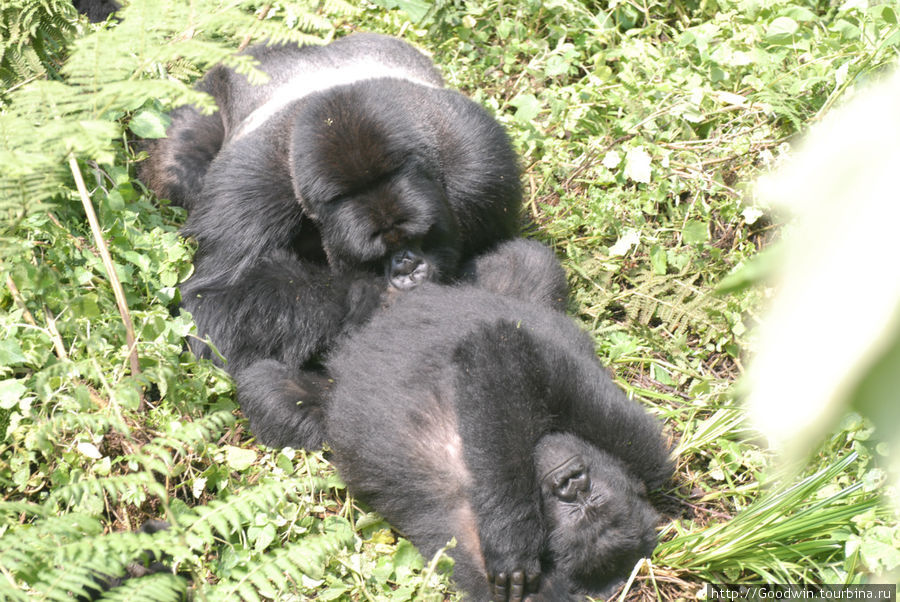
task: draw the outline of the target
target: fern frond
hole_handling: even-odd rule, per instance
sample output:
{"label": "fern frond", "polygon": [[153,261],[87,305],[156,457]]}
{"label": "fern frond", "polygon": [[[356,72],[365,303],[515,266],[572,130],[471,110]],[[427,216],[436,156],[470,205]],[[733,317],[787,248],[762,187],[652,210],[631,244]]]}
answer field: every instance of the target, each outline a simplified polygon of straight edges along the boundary
{"label": "fern frond", "polygon": [[51,449],[54,445],[53,441],[59,440],[69,433],[86,431],[97,434],[101,434],[111,430],[123,433],[128,433],[128,428],[120,417],[112,412],[102,413],[59,413],[46,420],[36,428],[35,433],[38,446],[43,449]]}
{"label": "fern frond", "polygon": [[61,55],[75,29],[74,25],[76,14],[72,3],[66,0],[44,0],[40,2],[29,0],[6,0],[0,10],[0,81],[3,85],[1,90],[8,90],[18,83],[55,70]]}
{"label": "fern frond", "polygon": [[103,530],[97,519],[83,514],[73,513],[62,516],[52,516],[38,520],[32,523],[20,524],[10,527],[0,538],[0,564],[8,573],[28,583],[35,583],[47,569],[49,561],[60,548],[71,541],[84,541],[86,537],[96,535]]}
{"label": "fern frond", "polygon": [[23,516],[45,517],[51,514],[44,506],[24,501],[5,501],[0,501],[0,524],[11,524],[20,523]]}
{"label": "fern frond", "polygon": [[184,579],[175,575],[167,573],[157,573],[134,579],[129,580],[120,586],[106,591],[100,599],[105,602],[182,602],[186,597],[187,585]]}
{"label": "fern frond", "polygon": [[648,326],[654,319],[658,320],[665,326],[666,330],[676,336],[682,335],[689,331],[699,336],[704,340],[711,338],[723,325],[715,320],[715,316],[722,313],[726,306],[724,301],[717,297],[707,294],[697,285],[700,275],[686,273],[661,275],[650,272],[642,272],[633,278],[633,287],[622,292],[618,297],[623,299],[626,313],[629,320]]}
{"label": "fern frond", "polygon": [[138,492],[146,492],[161,499],[165,499],[167,495],[165,487],[157,482],[151,472],[139,472],[134,474],[106,476],[85,476],[79,481],[54,489],[46,502],[50,506],[58,504],[69,507],[82,504],[87,496],[102,498],[104,494],[112,499],[132,499],[138,496]]}
{"label": "fern frond", "polygon": [[185,456],[191,451],[219,437],[227,428],[235,423],[237,419],[229,410],[214,412],[195,421],[181,424],[182,428],[167,435],[155,438],[141,447],[138,453],[127,456],[129,460],[137,462],[148,470],[163,474],[169,474],[176,466],[176,456]]}
{"label": "fern frond", "polygon": [[226,538],[246,525],[252,524],[258,513],[269,513],[288,500],[296,500],[298,493],[315,493],[326,490],[334,484],[330,481],[322,478],[288,479],[266,482],[232,495],[223,501],[219,500],[211,501],[208,505],[199,507],[178,517],[179,524],[187,525],[190,532],[198,535],[204,540],[211,541],[214,537],[214,532]]}
{"label": "fern frond", "polygon": [[314,536],[308,536],[300,542],[265,554],[235,571],[234,577],[224,580],[213,586],[206,588],[205,592],[210,599],[223,600],[260,600],[260,595],[278,600],[278,593],[296,587],[304,575],[316,579],[321,579],[329,559],[342,550],[352,546],[355,541],[355,534],[347,521],[340,517],[330,517],[323,522],[322,533]]}
{"label": "fern frond", "polygon": [[[149,534],[137,532],[103,534],[98,520],[77,513],[61,517],[54,517],[31,524],[14,526],[0,541],[4,546],[0,553],[0,562],[8,575],[21,582],[19,587],[9,588],[9,592],[33,591],[29,599],[68,600],[75,596],[84,596],[97,589],[99,580],[126,575],[126,565],[150,554],[160,558],[164,552],[190,557],[191,551],[165,531]],[[173,575],[161,575],[152,579],[148,577],[126,582],[127,588],[144,594],[144,600],[178,600],[177,593],[184,591],[184,583]],[[2,585],[0,593],[6,595]]]}

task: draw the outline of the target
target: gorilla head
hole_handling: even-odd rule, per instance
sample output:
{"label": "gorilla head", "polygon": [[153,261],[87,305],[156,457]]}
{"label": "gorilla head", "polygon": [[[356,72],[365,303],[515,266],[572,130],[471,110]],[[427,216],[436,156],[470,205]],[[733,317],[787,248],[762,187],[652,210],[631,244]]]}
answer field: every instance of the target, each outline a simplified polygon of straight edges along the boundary
{"label": "gorilla head", "polygon": [[658,520],[657,514],[646,498],[646,487],[641,481],[632,477],[619,459],[571,434],[553,433],[544,436],[538,443],[535,454],[536,472],[540,480],[542,508],[548,531],[542,562],[554,578],[562,579],[576,593],[608,594],[641,557],[649,557],[656,544],[654,527]]}
{"label": "gorilla head", "polygon": [[[423,127],[424,104],[449,104],[458,99],[456,93],[399,80],[376,80],[359,82],[310,97],[298,115],[293,134],[292,157],[295,192],[306,213],[319,226],[323,246],[331,266],[339,270],[364,267],[385,272],[391,285],[404,291],[428,280],[445,280],[456,272],[462,250],[460,226],[447,192],[447,174],[442,165],[435,127]],[[424,97],[440,96],[440,103]],[[494,122],[485,120],[484,126],[492,128]]]}

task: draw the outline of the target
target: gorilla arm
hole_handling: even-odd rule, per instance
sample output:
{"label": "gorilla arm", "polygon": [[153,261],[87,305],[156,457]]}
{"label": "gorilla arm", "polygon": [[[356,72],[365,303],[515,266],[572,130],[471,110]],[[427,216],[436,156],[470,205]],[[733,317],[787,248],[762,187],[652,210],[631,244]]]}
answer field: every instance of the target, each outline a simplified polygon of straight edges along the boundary
{"label": "gorilla arm", "polygon": [[614,384],[602,366],[595,361],[571,356],[554,348],[545,348],[544,351],[552,382],[547,400],[547,411],[554,417],[554,430],[573,433],[599,448],[622,460],[634,476],[643,481],[649,490],[657,488],[670,478],[673,472],[673,465],[667,448],[660,434],[661,425],[638,404],[627,398],[622,390]]}
{"label": "gorilla arm", "polygon": [[516,328],[513,323],[503,322],[498,325],[484,326],[463,339],[454,353],[457,420],[466,464],[472,479],[470,500],[477,521],[485,567],[495,601],[521,601],[529,591],[536,591],[540,570],[540,553],[544,538],[544,522],[541,515],[540,487],[535,476],[533,456],[536,443],[550,425],[549,417],[539,399],[544,394],[541,383],[547,379],[539,355],[534,348],[532,338]]}

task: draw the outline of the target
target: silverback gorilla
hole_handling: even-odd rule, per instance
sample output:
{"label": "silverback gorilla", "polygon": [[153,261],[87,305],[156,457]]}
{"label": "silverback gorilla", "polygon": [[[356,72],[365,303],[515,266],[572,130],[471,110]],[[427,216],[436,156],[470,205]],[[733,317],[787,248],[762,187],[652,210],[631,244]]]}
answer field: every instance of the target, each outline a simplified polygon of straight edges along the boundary
{"label": "silverback gorilla", "polygon": [[[323,46],[261,45],[248,50],[270,79],[256,87],[234,71],[221,65],[213,68],[197,86],[214,97],[219,111],[209,116],[188,105],[174,110],[167,138],[147,143],[149,156],[140,173],[153,192],[189,210],[183,233],[196,239],[195,272],[182,288],[182,305],[193,314],[201,337],[208,337],[226,359],[231,374],[262,357],[301,366],[329,348],[341,333],[364,321],[386,286],[405,291],[427,280],[444,281],[456,278],[460,262],[517,233],[521,195],[516,157],[502,128],[484,109],[457,92],[444,88],[441,76],[428,58],[401,40],[373,34],[355,34]],[[194,344],[199,355],[213,358],[210,348]]]}
{"label": "silverback gorilla", "polygon": [[475,261],[475,283],[451,287],[428,284],[399,297],[341,345],[327,364],[336,381],[325,414],[333,460],[351,492],[371,505],[428,557],[456,537],[454,580],[472,599],[517,602],[524,600],[564,600],[586,594],[604,594],[654,547],[656,514],[644,496],[671,476],[673,468],[657,422],[615,386],[597,360],[591,338],[556,308],[565,293],[565,279],[551,251],[536,243],[516,239]]}

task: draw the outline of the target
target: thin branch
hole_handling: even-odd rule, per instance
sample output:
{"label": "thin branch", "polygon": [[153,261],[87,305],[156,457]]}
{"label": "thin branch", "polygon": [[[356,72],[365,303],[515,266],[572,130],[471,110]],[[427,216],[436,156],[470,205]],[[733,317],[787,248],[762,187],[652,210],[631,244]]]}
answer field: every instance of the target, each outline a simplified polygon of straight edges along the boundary
{"label": "thin branch", "polygon": [[[140,372],[133,324],[129,313],[123,289],[115,271],[113,263],[90,199],[81,171],[74,156],[70,156],[69,162],[70,169],[74,177],[83,206],[89,222],[95,243],[99,251],[115,297],[119,312],[126,330],[126,339],[129,350],[129,358],[132,375],[137,376]],[[143,411],[146,406],[142,395],[139,410]]]}
{"label": "thin branch", "polygon": [[[260,21],[264,20],[268,15],[271,9],[271,3],[266,3],[261,9],[257,16],[257,20]],[[245,35],[240,44],[237,51],[242,51],[248,46],[252,39],[252,32]]]}
{"label": "thin branch", "polygon": [[46,304],[43,305],[43,310],[47,325],[47,329],[49,332],[54,345],[55,351],[58,358],[62,360],[67,360],[68,356],[62,340],[62,338],[56,326],[56,319],[50,311]]}
{"label": "thin branch", "polygon": [[[45,305],[43,309],[47,323],[47,328],[45,332],[49,335],[53,343],[55,354],[60,360],[64,360],[68,359],[67,353],[61,337],[55,325],[55,320]],[[7,274],[6,285],[16,304],[23,311],[23,319],[32,326],[40,328],[36,322],[33,315],[28,309],[21,294],[11,276]]]}
{"label": "thin branch", "polygon": [[37,327],[37,324],[32,314],[25,304],[22,296],[11,276],[7,274],[6,285],[15,303],[23,312],[23,317],[28,324]]}

